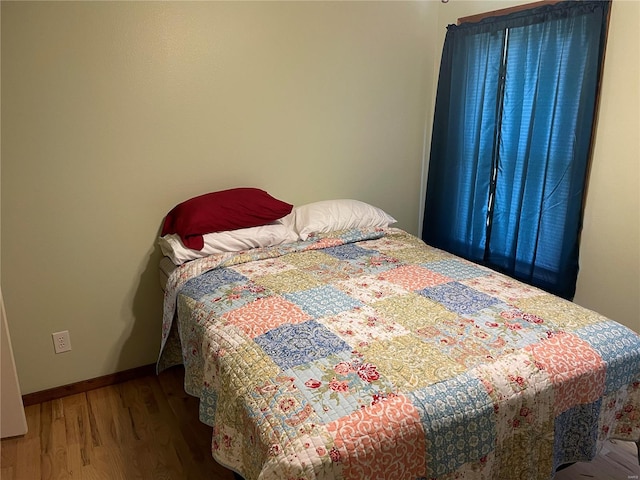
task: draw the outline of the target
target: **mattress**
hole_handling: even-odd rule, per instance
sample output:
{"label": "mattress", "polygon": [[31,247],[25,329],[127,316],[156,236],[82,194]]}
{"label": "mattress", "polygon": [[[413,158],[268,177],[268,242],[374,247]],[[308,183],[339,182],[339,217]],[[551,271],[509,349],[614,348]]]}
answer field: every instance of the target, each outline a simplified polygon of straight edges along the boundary
{"label": "mattress", "polygon": [[163,335],[158,370],[182,363],[185,368],[185,390],[200,399],[200,420],[212,427],[212,455],[220,463],[249,479],[402,479],[505,478],[548,479],[565,463],[592,459],[607,438],[640,441],[640,336],[626,327],[589,310],[429,246],[403,230],[388,228],[333,232],[293,244],[206,257],[177,267],[169,276],[164,304]]}
{"label": "mattress", "polygon": [[163,256],[159,263],[159,277],[160,285],[163,291],[165,291],[168,279],[171,273],[175,270],[177,266],[173,263],[169,257]]}

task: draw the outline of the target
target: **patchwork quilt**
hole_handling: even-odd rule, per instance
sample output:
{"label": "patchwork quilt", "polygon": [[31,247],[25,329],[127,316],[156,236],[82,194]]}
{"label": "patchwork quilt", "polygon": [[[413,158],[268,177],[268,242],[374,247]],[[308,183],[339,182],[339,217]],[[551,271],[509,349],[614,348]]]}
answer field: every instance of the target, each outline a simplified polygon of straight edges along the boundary
{"label": "patchwork quilt", "polygon": [[186,392],[200,398],[200,420],[213,427],[212,450],[214,459],[248,479],[482,479],[511,478],[549,479],[563,463],[592,459],[606,438],[640,441],[640,336],[622,325],[586,309],[427,245],[399,228],[336,231],[298,243],[206,257],[182,265],[171,274],[165,295],[162,347],[157,369],[184,363]]}

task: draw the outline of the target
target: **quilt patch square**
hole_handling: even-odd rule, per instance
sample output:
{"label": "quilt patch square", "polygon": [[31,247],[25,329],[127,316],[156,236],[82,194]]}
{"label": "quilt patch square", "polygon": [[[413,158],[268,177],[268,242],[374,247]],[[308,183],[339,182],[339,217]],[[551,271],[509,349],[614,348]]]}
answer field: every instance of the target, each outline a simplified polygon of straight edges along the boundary
{"label": "quilt patch square", "polygon": [[235,325],[239,327],[248,337],[253,338],[262,334],[271,329],[286,323],[293,324],[301,323],[311,318],[308,314],[303,311],[296,305],[279,296],[273,296],[258,299],[253,302],[236,309],[228,312],[222,315],[222,319],[228,324]]}
{"label": "quilt patch square", "polygon": [[378,278],[393,283],[400,285],[408,291],[418,291],[432,286],[450,282],[450,278],[418,265],[404,265],[392,270],[379,274]]}
{"label": "quilt patch square", "polygon": [[250,281],[246,281],[227,284],[216,289],[209,294],[201,297],[201,301],[209,306],[217,315],[221,315],[228,311],[239,308],[256,300],[256,299],[264,297],[270,294],[263,286]]}
{"label": "quilt patch square", "polygon": [[408,398],[418,409],[426,438],[427,477],[438,477],[454,471],[465,463],[478,460],[494,449],[496,440],[494,405],[485,388],[480,380],[466,373],[406,394]]}
{"label": "quilt patch square", "polygon": [[555,390],[554,401],[554,411],[557,415],[578,404],[592,403],[603,395],[605,386],[605,374],[606,366],[599,353],[586,342],[573,334],[562,332],[554,334],[549,338],[538,343],[525,347],[524,351],[530,353],[535,360],[537,366],[548,374]]}
{"label": "quilt patch square", "polygon": [[[285,375],[281,375],[276,377],[266,378],[252,390],[248,394],[251,400],[245,403],[247,415],[253,420],[251,424],[260,429],[262,434],[278,445],[285,445],[292,439],[297,438],[308,424],[319,424],[320,420],[314,410],[294,384],[294,379]],[[265,422],[265,412],[273,412]]]}
{"label": "quilt patch square", "polygon": [[413,247],[406,248],[390,251],[389,254],[400,261],[407,264],[424,264],[437,261],[442,259],[443,252],[435,249],[425,249],[424,246],[417,245]]}
{"label": "quilt patch square", "polygon": [[400,296],[395,296],[384,299],[373,304],[374,308],[386,317],[394,320],[407,329],[422,335],[422,329],[439,324],[448,320],[454,320],[459,316],[430,299],[415,293],[410,293]]}
{"label": "quilt patch square", "polygon": [[593,311],[584,308],[570,301],[552,295],[541,291],[538,296],[517,299],[509,303],[517,307],[522,311],[535,315],[543,319],[547,324],[550,330],[572,331],[580,328],[607,320],[605,317]]}
{"label": "quilt patch square", "polygon": [[290,263],[285,262],[279,258],[265,258],[267,259],[253,261],[235,265],[229,268],[251,279],[267,275],[276,275],[285,271],[295,269],[295,266],[288,264]]}
{"label": "quilt patch square", "polygon": [[[601,408],[602,398],[592,403],[575,406],[559,415],[555,418],[554,457],[554,469],[567,462],[582,461],[589,461],[594,458],[597,452],[598,423],[597,419]],[[579,442],[575,442],[574,438],[580,438]]]}
{"label": "quilt patch square", "polygon": [[351,347],[341,339],[315,320],[310,320],[303,323],[294,325],[290,324],[285,324],[275,328],[253,339],[283,371],[303,364],[316,361],[329,355],[346,351],[351,351]]}
{"label": "quilt patch square", "polygon": [[382,254],[380,255],[370,255],[348,260],[348,262],[352,265],[354,270],[361,274],[361,273],[365,272],[370,275],[378,274],[397,268],[401,263],[400,261],[387,255]]}
{"label": "quilt patch square", "polygon": [[327,284],[336,282],[360,275],[362,272],[362,268],[348,261],[332,264],[334,263],[322,263],[310,266],[305,268],[305,272],[317,279],[317,280],[323,284]]}
{"label": "quilt patch square", "polygon": [[474,277],[476,278],[461,279],[461,283],[490,296],[498,298],[507,303],[511,303],[517,300],[540,295],[542,291],[538,289],[497,273],[485,272],[485,275]]}
{"label": "quilt patch square", "polygon": [[[554,415],[553,409],[554,391],[547,373],[539,369],[531,355],[523,351],[519,351],[501,357],[492,363],[481,364],[469,372],[469,375],[480,379],[494,405],[496,437],[496,450],[508,452],[515,460],[504,462],[505,470],[501,468],[497,478],[511,478],[512,471],[519,478],[529,478],[532,472],[528,470],[532,467],[551,470],[550,455],[553,441],[546,432],[552,431]],[[527,458],[532,456],[532,462],[523,462],[521,458]]]}
{"label": "quilt patch square", "polygon": [[[331,456],[332,460],[342,464],[344,479],[351,480],[385,478],[419,478],[424,476],[426,470],[425,453],[425,442],[418,411],[405,396],[397,395],[373,405],[356,411],[350,415],[326,425],[334,440],[334,449]],[[375,447],[383,454],[374,456],[367,454]],[[403,415],[397,415],[400,410]]]}
{"label": "quilt patch square", "polygon": [[294,269],[284,271],[275,275],[270,274],[254,279],[256,283],[272,291],[280,294],[290,292],[294,292],[300,290],[304,290],[320,286],[322,282],[303,270]]}
{"label": "quilt patch square", "polygon": [[419,293],[440,303],[450,310],[461,315],[467,315],[478,311],[500,302],[500,300],[477,291],[457,282],[453,282],[424,289]]}
{"label": "quilt patch square", "polygon": [[217,268],[204,273],[186,282],[180,293],[188,296],[196,300],[199,300],[212,291],[226,284],[236,282],[242,282],[248,280],[244,276],[228,268]]}
{"label": "quilt patch square", "polygon": [[377,252],[370,250],[365,249],[357,245],[351,243],[327,248],[322,250],[327,254],[343,260],[356,259],[360,257],[373,255],[377,254]]}
{"label": "quilt patch square", "polygon": [[320,318],[324,316],[333,315],[354,308],[364,306],[361,302],[331,286],[327,285],[320,287],[306,290],[287,293],[283,295],[286,299],[300,306],[300,308],[306,312],[314,318]]}
{"label": "quilt patch square", "polygon": [[428,386],[455,376],[463,372],[465,367],[458,364],[437,348],[424,342],[412,335],[394,337],[389,340],[375,342],[359,350],[363,356],[363,360],[376,365],[380,374],[395,385],[399,391],[409,391]]}
{"label": "quilt patch square", "polygon": [[491,272],[473,264],[454,259],[446,259],[435,262],[429,263],[422,265],[430,270],[455,280],[469,279],[472,278],[489,275]]}
{"label": "quilt patch square", "polygon": [[[631,383],[640,371],[640,336],[626,327],[611,321],[606,321],[601,323],[587,326],[572,333],[587,342],[596,350],[606,364],[605,395]],[[629,352],[634,352],[633,359],[629,360]]]}
{"label": "quilt patch square", "polygon": [[379,279],[374,275],[363,275],[358,277],[338,282],[335,286],[350,296],[362,302],[367,304],[391,297],[402,295],[406,293],[404,289],[398,285],[394,283]]}
{"label": "quilt patch square", "polygon": [[403,326],[390,319],[386,318],[374,309],[369,306],[353,309],[333,316],[325,317],[317,320],[342,338],[355,349],[363,347],[378,340],[386,340],[401,335],[405,335],[409,333]]}
{"label": "quilt patch square", "polygon": [[297,252],[289,254],[285,257],[286,263],[294,266],[299,269],[304,270],[314,269],[321,265],[325,265],[327,267],[339,265],[340,261],[336,258],[322,251],[316,250],[318,251],[311,251]]}
{"label": "quilt patch square", "polygon": [[407,249],[408,245],[419,245],[423,242],[416,237],[410,239],[406,238],[401,240],[387,236],[383,236],[383,237],[375,239],[363,241],[358,244],[364,248],[386,253],[399,250]]}
{"label": "quilt patch square", "polygon": [[547,337],[548,327],[543,319],[523,312],[506,304],[500,302],[478,311],[465,316],[468,320],[473,320],[477,327],[475,337],[484,338],[490,344],[496,356],[535,343]]}
{"label": "quilt patch square", "polygon": [[355,353],[345,351],[319,360],[315,362],[298,366],[284,372],[294,378],[296,387],[305,397],[313,407],[323,423],[327,424],[364,407],[371,405],[387,397],[395,388],[380,375],[375,364],[365,362]]}

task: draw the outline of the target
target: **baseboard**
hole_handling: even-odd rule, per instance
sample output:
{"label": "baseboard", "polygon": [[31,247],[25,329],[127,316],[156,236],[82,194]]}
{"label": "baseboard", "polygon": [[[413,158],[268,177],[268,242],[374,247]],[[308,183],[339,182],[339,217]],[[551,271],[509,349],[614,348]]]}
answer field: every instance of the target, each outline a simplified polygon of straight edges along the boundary
{"label": "baseboard", "polygon": [[150,364],[131,369],[66,385],[49,389],[22,395],[22,399],[24,406],[28,406],[53,400],[67,396],[85,392],[91,390],[127,381],[146,376],[155,374],[156,364]]}

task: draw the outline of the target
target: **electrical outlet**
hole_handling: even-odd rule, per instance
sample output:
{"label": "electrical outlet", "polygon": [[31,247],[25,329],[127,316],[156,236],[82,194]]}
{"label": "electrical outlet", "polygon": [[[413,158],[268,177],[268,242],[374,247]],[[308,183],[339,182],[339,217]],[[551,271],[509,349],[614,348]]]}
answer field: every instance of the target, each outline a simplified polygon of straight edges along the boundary
{"label": "electrical outlet", "polygon": [[70,336],[68,331],[62,331],[60,332],[52,333],[53,340],[55,353],[57,354],[69,351],[71,350]]}

